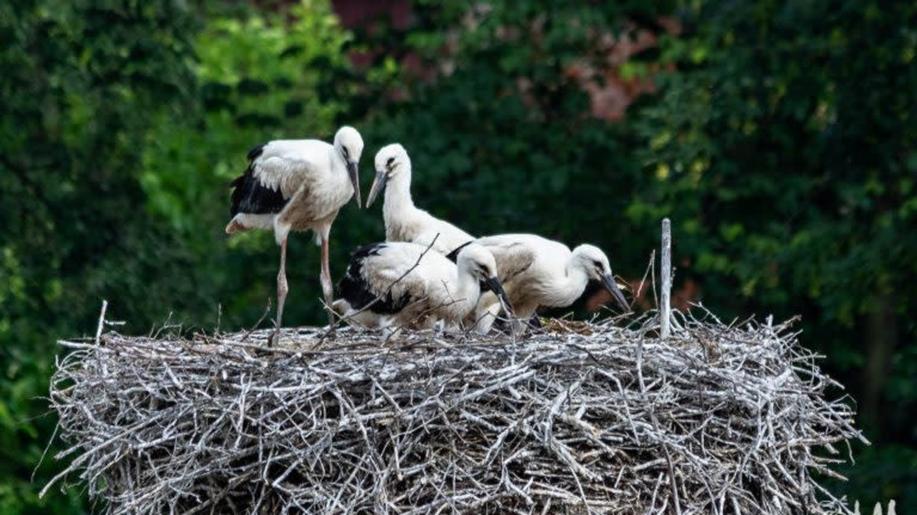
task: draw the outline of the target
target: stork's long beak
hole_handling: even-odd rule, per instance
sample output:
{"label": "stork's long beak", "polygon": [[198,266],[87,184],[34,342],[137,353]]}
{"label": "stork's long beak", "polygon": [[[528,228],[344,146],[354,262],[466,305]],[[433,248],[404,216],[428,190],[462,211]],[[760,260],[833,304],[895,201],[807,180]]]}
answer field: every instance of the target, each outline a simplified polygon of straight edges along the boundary
{"label": "stork's long beak", "polygon": [[630,307],[627,302],[623,294],[620,290],[612,274],[603,274],[602,279],[603,285],[625,311],[629,311]]}
{"label": "stork's long beak", "polygon": [[368,209],[382,190],[384,190],[386,183],[388,179],[388,175],[385,170],[377,171],[367,199],[366,206]]}
{"label": "stork's long beak", "polygon": [[509,299],[498,278],[496,277],[491,277],[484,280],[485,287],[496,295],[498,298],[502,307],[509,318],[515,318],[515,316]]}
{"label": "stork's long beak", "polygon": [[354,192],[354,197],[358,206],[358,208],[362,208],[362,200],[359,179],[358,164],[353,161],[347,161],[347,168],[350,180],[353,186]]}

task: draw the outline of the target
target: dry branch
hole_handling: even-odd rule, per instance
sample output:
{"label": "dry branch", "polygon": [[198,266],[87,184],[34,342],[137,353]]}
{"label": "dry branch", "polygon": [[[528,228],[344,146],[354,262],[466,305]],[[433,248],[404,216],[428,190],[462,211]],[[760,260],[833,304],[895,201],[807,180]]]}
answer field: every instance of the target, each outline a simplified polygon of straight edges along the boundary
{"label": "dry branch", "polygon": [[819,370],[815,355],[800,346],[788,323],[729,326],[676,313],[683,320],[664,343],[652,336],[658,320],[651,314],[623,329],[608,323],[585,324],[575,332],[555,331],[532,334],[519,344],[475,336],[403,331],[381,347],[381,334],[342,328],[317,351],[324,329],[286,330],[281,347],[265,348],[269,331],[255,332],[244,342],[241,334],[158,339],[102,334],[98,346],[92,340],[61,342],[72,351],[60,358],[51,386],[51,404],[60,416],[60,436],[69,447],[56,456],[73,460],[55,481],[74,478],[113,513],[437,512],[510,513],[851,513],[843,500],[834,499],[814,482],[819,474],[836,475],[830,468],[844,459],[838,449],[862,435],[853,426],[853,411],[844,400],[828,400],[837,385]]}

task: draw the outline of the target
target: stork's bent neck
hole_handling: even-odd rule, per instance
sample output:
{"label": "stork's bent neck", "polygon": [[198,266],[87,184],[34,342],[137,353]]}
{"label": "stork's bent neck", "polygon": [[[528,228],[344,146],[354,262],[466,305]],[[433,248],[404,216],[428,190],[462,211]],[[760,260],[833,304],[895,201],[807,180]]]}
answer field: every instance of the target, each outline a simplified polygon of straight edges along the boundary
{"label": "stork's bent neck", "polygon": [[457,271],[457,291],[455,299],[456,303],[456,307],[460,309],[461,316],[465,316],[469,312],[476,306],[480,296],[480,282],[476,279],[472,273],[459,267]]}
{"label": "stork's bent neck", "polygon": [[388,217],[394,214],[398,214],[415,209],[410,190],[411,180],[410,168],[407,168],[390,179],[385,189],[385,196],[383,210],[384,217]]}
{"label": "stork's bent neck", "polygon": [[331,169],[332,175],[336,178],[342,177],[346,179],[347,177],[347,163],[341,155],[341,149],[334,145],[332,145],[328,152],[331,158]]}
{"label": "stork's bent neck", "polygon": [[566,265],[566,276],[555,283],[552,294],[552,303],[559,307],[565,307],[574,303],[579,297],[585,289],[588,282],[588,276],[580,267],[575,265],[572,260]]}
{"label": "stork's bent neck", "polygon": [[353,192],[353,186],[350,181],[346,162],[342,156],[338,147],[333,145],[329,151],[330,152],[331,172],[328,178],[332,183],[345,185],[346,190]]}

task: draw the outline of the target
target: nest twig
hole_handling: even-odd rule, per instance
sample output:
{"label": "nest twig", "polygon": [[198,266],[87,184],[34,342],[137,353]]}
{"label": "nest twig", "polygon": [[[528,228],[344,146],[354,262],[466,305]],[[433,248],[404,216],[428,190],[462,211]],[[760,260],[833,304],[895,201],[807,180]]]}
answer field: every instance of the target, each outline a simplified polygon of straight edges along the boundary
{"label": "nest twig", "polygon": [[60,342],[73,351],[61,358],[51,384],[50,402],[60,417],[60,436],[71,446],[56,456],[73,460],[50,485],[74,475],[111,513],[440,512],[507,513],[851,513],[844,500],[835,498],[815,481],[818,474],[837,477],[830,467],[846,459],[838,448],[862,436],[853,426],[854,411],[843,399],[829,400],[827,389],[837,385],[817,368],[816,356],[799,345],[788,324],[753,323],[731,326],[682,315],[670,338],[660,341],[649,316],[624,328],[601,322],[566,332],[561,324],[514,343],[486,337],[403,331],[380,347],[381,335],[342,327],[317,350],[313,350],[325,334],[321,328],[284,331],[285,345],[267,349],[268,331],[255,332],[244,342],[241,334],[174,338],[135,338],[107,332],[94,340]]}

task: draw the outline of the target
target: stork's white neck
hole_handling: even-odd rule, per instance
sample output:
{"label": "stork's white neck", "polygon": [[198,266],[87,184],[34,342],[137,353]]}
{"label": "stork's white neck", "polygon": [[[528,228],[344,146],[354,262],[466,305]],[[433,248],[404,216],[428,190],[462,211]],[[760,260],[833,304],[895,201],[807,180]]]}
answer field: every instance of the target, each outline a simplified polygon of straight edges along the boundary
{"label": "stork's white neck", "polygon": [[383,211],[384,218],[388,219],[393,216],[398,216],[406,211],[410,211],[416,209],[410,192],[411,180],[411,169],[410,164],[401,164],[398,172],[386,183]]}
{"label": "stork's white neck", "polygon": [[333,144],[330,150],[330,160],[331,162],[333,175],[338,176],[342,175],[346,176],[347,172],[346,167],[346,163],[341,154],[340,148]]}
{"label": "stork's white neck", "polygon": [[330,152],[331,172],[328,180],[336,184],[338,183],[342,184],[344,189],[352,193],[353,193],[353,187],[350,181],[346,162],[341,154],[340,148],[336,145],[332,145]]}
{"label": "stork's white neck", "polygon": [[581,266],[578,266],[571,255],[571,260],[567,263],[565,277],[559,279],[552,284],[551,293],[551,304],[558,307],[565,307],[574,303],[582,294],[588,282],[588,276]]}
{"label": "stork's white neck", "polygon": [[480,295],[480,281],[469,271],[458,265],[456,279],[457,289],[454,300],[456,301],[455,308],[459,312],[459,316],[463,318],[477,305]]}

